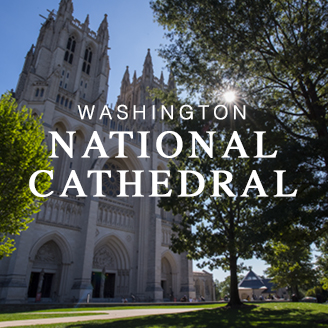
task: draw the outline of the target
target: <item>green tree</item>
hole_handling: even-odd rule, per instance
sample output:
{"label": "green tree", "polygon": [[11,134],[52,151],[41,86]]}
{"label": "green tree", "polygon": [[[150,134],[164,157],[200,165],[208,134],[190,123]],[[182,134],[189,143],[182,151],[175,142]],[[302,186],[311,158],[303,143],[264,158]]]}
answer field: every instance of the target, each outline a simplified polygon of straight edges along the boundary
{"label": "green tree", "polygon": [[[170,175],[169,183],[172,190],[171,197],[161,197],[159,205],[168,211],[172,210],[175,215],[180,214],[182,218],[173,228],[176,233],[172,238],[172,249],[176,252],[182,252],[187,251],[189,258],[201,261],[200,267],[208,266],[212,269],[218,267],[230,271],[230,306],[237,306],[241,304],[238,292],[238,260],[251,258],[261,250],[262,245],[269,237],[270,230],[266,231],[269,221],[262,216],[261,202],[258,188],[247,188],[247,197],[243,196],[250,177],[265,164],[265,160],[256,159],[257,149],[257,138],[255,133],[262,123],[267,122],[266,118],[258,112],[248,112],[249,120],[237,120],[232,127],[229,122],[213,122],[213,131],[217,131],[213,137],[213,154],[211,158],[201,146],[197,146],[197,158],[192,158],[192,139],[189,131],[198,131],[209,144],[207,131],[208,125],[203,123],[200,111],[194,110],[194,119],[189,121],[175,122],[174,131],[180,135],[183,141],[183,148],[177,161],[173,161],[169,163]],[[196,172],[204,177],[204,189],[200,195],[192,197],[180,197],[182,182],[180,171],[188,170]],[[231,192],[220,190],[220,196],[213,197],[214,189],[218,182],[214,180],[214,172],[219,170],[232,173],[232,180],[227,187]],[[238,135],[247,153],[248,158],[240,158],[241,154],[239,150],[234,149],[230,150],[228,158],[221,158],[228,146],[234,130],[238,131]],[[284,136],[272,125],[264,142],[265,146],[264,152],[272,154],[275,148],[269,140],[276,140]],[[189,173],[186,189],[188,194],[193,194],[198,188],[198,178]],[[174,101],[172,95],[162,95],[158,91],[156,94],[163,102]],[[220,176],[221,182],[229,178],[223,172]],[[163,189],[162,193],[167,193],[168,189]],[[272,176],[276,175],[271,171]],[[271,123],[266,123],[268,127]],[[255,182],[252,180],[253,187]]]}
{"label": "green tree", "polygon": [[159,52],[167,61],[178,83],[190,91],[205,93],[212,97],[225,87],[237,87],[249,105],[267,112],[292,136],[301,140],[314,150],[316,161],[311,163],[314,170],[328,172],[328,117],[327,113],[328,95],[328,31],[327,27],[328,1],[307,0],[192,0],[188,1],[172,0],[153,0],[151,6],[158,22],[169,30],[167,36],[171,43]]}
{"label": "green tree", "polygon": [[[230,295],[230,276],[226,276],[224,280],[220,282],[217,278],[216,280],[215,278],[216,300],[220,300],[225,298],[227,296],[229,299]],[[245,277],[242,275],[238,275],[238,283]]]}
{"label": "green tree", "polygon": [[[226,90],[234,89],[249,107],[266,113],[268,121],[272,120],[288,134],[284,147],[280,152],[286,154],[280,157],[280,168],[285,170],[294,167],[292,174],[288,173],[289,185],[299,189],[297,198],[285,200],[271,198],[266,200],[267,208],[263,215],[267,217],[269,222],[276,222],[270,227],[278,233],[283,225],[286,230],[288,224],[292,227],[300,225],[312,231],[312,242],[327,233],[328,225],[328,178],[328,114],[327,110],[328,98],[328,31],[327,27],[328,1],[304,0],[194,0],[187,1],[170,0],[155,0],[150,2],[156,19],[167,31],[166,35],[170,43],[160,49],[160,55],[165,59],[177,82],[190,95],[200,95],[210,103],[216,102]],[[267,180],[272,171],[267,168],[267,177],[263,169],[263,180]]]}
{"label": "green tree", "polygon": [[219,300],[224,299],[225,296],[230,296],[230,278],[228,275],[224,280],[220,282],[218,279],[215,280],[216,300]]}
{"label": "green tree", "polygon": [[[31,110],[24,107],[18,111],[15,101],[10,94],[5,94],[1,96],[0,105],[0,210],[0,259],[11,254],[15,249],[13,235],[17,235],[22,231],[28,229],[28,223],[32,221],[31,216],[38,211],[44,200],[36,197],[32,194],[29,188],[29,180],[32,174],[38,170],[50,170],[50,163],[48,157],[48,151],[44,141],[44,134],[41,120],[32,116]],[[50,188],[50,180],[48,175],[40,174],[36,182],[36,188],[41,193]]]}
{"label": "green tree", "polygon": [[328,290],[328,237],[326,236],[325,236],[321,238],[320,239],[317,244],[319,253],[321,254],[317,257],[317,261],[316,261],[318,272],[319,272],[320,282],[325,290]]}
{"label": "green tree", "polygon": [[283,288],[288,287],[291,291],[299,299],[301,295],[299,289],[305,286],[313,285],[315,278],[315,272],[313,268],[313,264],[311,262],[311,252],[310,245],[305,243],[303,240],[296,243],[293,238],[290,243],[283,243],[279,241],[272,241],[266,245],[266,254],[262,257],[270,267],[266,270],[266,274],[271,278],[276,287]]}

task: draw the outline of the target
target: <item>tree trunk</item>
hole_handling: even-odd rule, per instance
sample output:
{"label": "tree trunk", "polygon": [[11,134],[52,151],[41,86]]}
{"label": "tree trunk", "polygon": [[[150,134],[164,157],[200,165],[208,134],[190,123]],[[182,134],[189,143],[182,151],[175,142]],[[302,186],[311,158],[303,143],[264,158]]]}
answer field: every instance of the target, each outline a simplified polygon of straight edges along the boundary
{"label": "tree trunk", "polygon": [[237,257],[233,255],[230,255],[230,300],[228,304],[228,306],[235,307],[237,307],[243,304],[240,300],[239,296],[238,287],[237,268]]}
{"label": "tree trunk", "polygon": [[300,298],[298,287],[297,283],[296,285],[292,286],[292,290],[293,294],[297,297],[296,298],[298,302]]}

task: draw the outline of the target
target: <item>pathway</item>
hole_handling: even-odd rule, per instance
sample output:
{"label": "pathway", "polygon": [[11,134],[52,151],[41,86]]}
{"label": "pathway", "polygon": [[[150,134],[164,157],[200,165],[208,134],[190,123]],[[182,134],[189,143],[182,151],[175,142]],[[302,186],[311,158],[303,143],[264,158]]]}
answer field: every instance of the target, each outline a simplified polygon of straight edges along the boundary
{"label": "pathway", "polygon": [[[61,323],[67,323],[87,321],[100,320],[107,320],[123,318],[131,317],[144,316],[166,314],[170,314],[187,312],[199,310],[202,310],[202,308],[192,308],[174,309],[132,309],[128,310],[92,311],[79,311],[79,313],[85,312],[90,313],[94,312],[95,313],[107,313],[107,314],[80,316],[67,317],[59,318],[60,317],[54,318],[32,319],[25,320],[7,321],[0,322],[0,328],[5,327],[15,327],[20,326],[39,325]],[[78,313],[75,311],[73,312],[54,312],[57,313]]]}

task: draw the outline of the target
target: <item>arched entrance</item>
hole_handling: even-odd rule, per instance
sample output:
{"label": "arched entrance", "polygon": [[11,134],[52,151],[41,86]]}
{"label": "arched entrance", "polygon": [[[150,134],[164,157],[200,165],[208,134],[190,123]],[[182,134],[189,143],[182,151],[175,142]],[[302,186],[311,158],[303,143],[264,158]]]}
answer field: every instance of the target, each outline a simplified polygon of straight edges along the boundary
{"label": "arched entrance", "polygon": [[163,290],[163,299],[171,299],[173,295],[172,294],[173,289],[172,288],[172,269],[170,264],[168,260],[164,257],[163,257],[161,261],[161,286]]}
{"label": "arched entrance", "polygon": [[48,299],[51,298],[52,300],[57,301],[59,291],[62,267],[62,254],[57,244],[52,240],[43,244],[38,250],[34,258],[31,272],[29,281],[28,292],[28,298],[36,298],[38,301],[44,298]]}
{"label": "arched entrance", "polygon": [[99,244],[94,253],[93,266],[91,278],[91,282],[93,287],[93,298],[115,298],[128,297],[129,293],[130,267],[128,254],[124,246],[118,238],[114,236],[112,236],[105,239],[105,241]]}

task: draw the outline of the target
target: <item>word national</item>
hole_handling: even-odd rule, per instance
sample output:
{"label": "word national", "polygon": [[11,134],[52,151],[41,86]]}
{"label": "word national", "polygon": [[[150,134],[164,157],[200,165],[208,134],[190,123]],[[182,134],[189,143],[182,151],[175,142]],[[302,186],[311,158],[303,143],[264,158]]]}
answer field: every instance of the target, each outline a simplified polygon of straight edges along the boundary
{"label": "word national", "polygon": [[[213,178],[213,192],[212,197],[222,197],[221,190],[229,197],[248,197],[248,190],[254,188],[258,190],[258,197],[268,197],[264,190],[263,186],[256,170],[252,171],[247,182],[244,190],[241,195],[235,195],[228,186],[233,180],[233,176],[230,172],[222,170],[212,170]],[[164,158],[170,159],[175,158],[180,154],[183,148],[183,141],[180,135],[173,131],[164,131],[156,138],[156,147],[158,154]],[[177,196],[182,197],[192,197],[200,195],[205,187],[205,179],[200,173],[195,171],[186,170],[184,171],[179,171],[181,184],[181,193]],[[116,170],[120,177],[120,194],[116,197],[128,197],[126,190],[126,186],[135,186],[135,192],[131,197],[145,197],[141,192],[142,178],[146,173],[142,170],[132,170],[136,180],[127,182],[126,174],[129,170]],[[191,153],[189,158],[199,158],[196,151],[200,147],[204,150],[209,157],[213,159],[213,138],[217,132],[211,131],[206,132],[209,139],[205,141],[196,131],[187,131],[191,134],[192,142]],[[152,192],[150,197],[171,197],[172,189],[165,194],[158,194],[159,186],[163,185],[168,189],[170,173],[170,170],[150,170],[152,182]],[[76,131],[67,131],[69,142],[67,144],[58,132],[50,131],[52,138],[52,152],[50,158],[59,158],[56,154],[56,141],[71,159],[73,158],[74,150],[74,145],[73,138]],[[81,158],[90,158],[89,154],[92,149],[99,152],[98,158],[109,158],[99,136],[97,131],[94,131]],[[229,154],[231,150],[238,150],[240,155],[239,158],[249,158],[240,138],[237,131],[233,131],[229,142],[221,157],[224,158],[230,158]],[[77,190],[77,197],[87,197],[75,170],[71,170],[65,186],[59,197],[68,197],[67,191],[72,188]],[[118,152],[115,158],[127,158],[124,152],[125,137],[134,138],[133,132],[127,131],[112,131],[108,134],[110,139],[117,135],[118,147]],[[87,170],[87,178],[96,177],[96,193],[92,196],[97,197],[106,197],[102,192],[102,179],[104,174],[111,178],[111,170]],[[253,131],[257,139],[257,154],[253,158],[275,158],[277,154],[277,150],[272,154],[263,154],[263,139],[264,131]],[[277,182],[277,193],[273,197],[296,197],[297,191],[295,189],[292,193],[284,194],[283,177],[284,170],[276,170]],[[53,171],[41,170],[32,174],[29,182],[30,190],[35,196],[42,197],[48,197],[54,192],[52,191],[46,194],[40,194],[35,187],[35,180],[40,173],[46,173],[53,179]],[[136,132],[140,135],[141,146],[139,158],[150,158],[147,154],[147,136],[151,131]],[[169,155],[164,153],[163,147],[163,143],[164,138],[174,140],[176,144],[176,148],[173,154]],[[198,189],[191,194],[187,194],[188,177],[192,176],[198,178]],[[223,174],[225,177],[224,181],[220,180]],[[163,180],[163,175],[168,176]]]}

